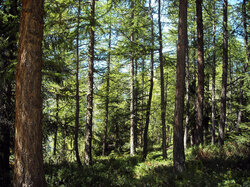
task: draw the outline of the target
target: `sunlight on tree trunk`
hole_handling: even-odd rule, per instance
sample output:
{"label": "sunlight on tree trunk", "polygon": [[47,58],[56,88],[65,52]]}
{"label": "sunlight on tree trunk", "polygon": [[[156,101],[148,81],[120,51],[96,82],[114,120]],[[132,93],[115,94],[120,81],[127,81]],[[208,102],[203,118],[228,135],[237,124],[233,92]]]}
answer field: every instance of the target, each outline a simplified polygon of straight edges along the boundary
{"label": "sunlight on tree trunk", "polygon": [[23,0],[22,3],[21,19],[19,43],[18,60],[16,79],[16,107],[15,130],[15,162],[13,186],[17,187],[22,186],[46,186],[45,176],[43,168],[42,137],[42,107],[41,88],[42,72],[41,74],[42,66],[42,49],[43,27],[43,0]]}

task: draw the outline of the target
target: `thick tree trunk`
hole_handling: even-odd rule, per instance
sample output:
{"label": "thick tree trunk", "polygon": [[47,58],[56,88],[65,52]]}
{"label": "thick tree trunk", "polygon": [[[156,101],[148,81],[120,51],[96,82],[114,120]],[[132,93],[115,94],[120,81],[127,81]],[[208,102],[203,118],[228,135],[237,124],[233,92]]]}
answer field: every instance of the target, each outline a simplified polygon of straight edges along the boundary
{"label": "thick tree trunk", "polygon": [[144,132],[144,139],[143,154],[143,158],[146,159],[148,151],[148,130],[150,118],[151,102],[152,101],[153,89],[154,81],[153,83],[154,71],[154,30],[153,15],[151,3],[151,0],[149,0],[149,7],[151,23],[151,46],[152,48],[150,54],[151,52],[151,61],[150,78],[150,85],[149,96],[147,104],[146,119],[145,127]]}
{"label": "thick tree trunk", "polygon": [[185,167],[185,156],[184,152],[183,131],[183,120],[184,106],[185,84],[185,60],[187,48],[188,39],[187,38],[187,0],[180,0],[179,3],[179,21],[178,34],[177,57],[177,61],[176,84],[175,107],[174,120],[174,124],[173,147],[173,152],[174,170],[178,172],[183,172]]}
{"label": "thick tree trunk", "polygon": [[41,71],[42,67],[42,49],[43,27],[43,0],[23,0],[22,3],[21,19],[19,44],[18,59],[16,78],[16,107],[15,130],[15,162],[13,186],[19,187],[20,186],[46,186],[45,176],[43,168],[42,137],[42,109],[41,86],[42,75]]}
{"label": "thick tree trunk", "polygon": [[202,0],[196,0],[196,4],[197,24],[197,39],[198,47],[197,51],[198,59],[198,77],[197,96],[197,110],[196,129],[196,135],[195,144],[198,145],[203,143],[203,109],[204,89],[204,59],[203,34],[203,30],[202,11]]}
{"label": "thick tree trunk", "polygon": [[216,17],[215,13],[215,0],[213,3],[213,48],[212,65],[212,145],[216,144],[215,143],[215,84],[216,68],[216,48],[215,50],[216,44],[216,26],[215,21]]}
{"label": "thick tree trunk", "polygon": [[227,7],[228,5],[227,0],[224,0],[223,7],[223,64],[222,83],[221,98],[220,117],[219,134],[218,143],[221,147],[224,143],[224,132],[226,117],[226,101],[227,85],[227,81],[228,63],[228,40],[227,21]]}
{"label": "thick tree trunk", "polygon": [[[105,110],[105,118],[104,135],[102,151],[102,155],[105,156],[105,154],[107,147],[107,136],[108,128],[109,112],[109,97],[110,77],[109,79],[110,74],[110,70],[111,56],[110,52],[108,52],[107,64],[106,81],[106,95]],[[109,29],[109,38],[108,43],[109,51],[111,48],[111,24],[110,22]]]}
{"label": "thick tree trunk", "polygon": [[94,44],[95,38],[94,34],[95,20],[95,0],[91,0],[90,3],[90,15],[91,15],[90,19],[89,38],[88,65],[88,84],[87,103],[87,107],[86,124],[85,143],[85,148],[84,161],[85,165],[91,165],[92,163],[92,131],[93,111],[93,93],[94,75],[93,77],[94,71]]}
{"label": "thick tree trunk", "polygon": [[159,54],[160,72],[160,76],[161,94],[161,112],[162,130],[162,143],[163,159],[165,159],[167,158],[166,145],[166,127],[165,123],[166,109],[164,93],[165,92],[164,85],[164,70],[163,61],[163,57],[162,48],[163,50],[162,43],[162,35],[161,18],[161,0],[158,0],[158,18],[159,36]]}
{"label": "thick tree trunk", "polygon": [[78,146],[78,142],[79,126],[79,112],[80,108],[79,103],[79,77],[78,79],[79,71],[79,27],[80,21],[81,7],[80,0],[78,2],[77,25],[76,44],[76,103],[75,120],[75,128],[74,145],[76,157],[77,162],[78,166],[82,166],[79,154]]}

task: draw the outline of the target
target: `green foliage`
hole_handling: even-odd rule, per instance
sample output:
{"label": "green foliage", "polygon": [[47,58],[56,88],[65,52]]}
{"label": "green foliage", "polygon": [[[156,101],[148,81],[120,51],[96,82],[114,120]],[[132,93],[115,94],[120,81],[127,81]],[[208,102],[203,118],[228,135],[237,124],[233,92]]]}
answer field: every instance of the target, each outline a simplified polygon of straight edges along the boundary
{"label": "green foliage", "polygon": [[248,145],[240,144],[237,145],[229,142],[222,148],[215,146],[197,147],[186,150],[186,155],[187,159],[185,172],[181,174],[174,174],[172,166],[172,158],[165,160],[159,157],[160,151],[152,152],[148,155],[147,161],[143,162],[141,158],[137,156],[133,157],[126,155],[120,156],[116,154],[112,154],[107,157],[96,157],[93,166],[78,168],[75,163],[65,162],[58,164],[51,163],[46,164],[46,176],[49,186],[59,186],[59,184],[66,186],[246,186],[250,184],[249,171],[249,166],[248,162],[250,153],[248,148],[249,144],[248,140]]}

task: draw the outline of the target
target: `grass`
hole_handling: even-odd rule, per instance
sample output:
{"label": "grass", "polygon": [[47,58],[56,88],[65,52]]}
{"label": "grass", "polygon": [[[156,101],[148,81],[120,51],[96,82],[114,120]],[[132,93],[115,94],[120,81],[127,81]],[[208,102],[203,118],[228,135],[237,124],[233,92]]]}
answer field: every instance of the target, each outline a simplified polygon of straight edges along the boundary
{"label": "grass", "polygon": [[113,154],[108,157],[96,157],[92,166],[79,168],[75,163],[64,162],[59,164],[45,164],[46,174],[46,178],[49,186],[127,186],[199,186],[250,186],[250,159],[249,144],[245,144],[227,143],[222,149],[215,146],[196,147],[187,149],[186,152],[186,170],[181,174],[177,174],[173,173],[172,164],[172,154],[170,149],[168,152],[169,159],[163,160],[160,151],[151,152],[144,162],[140,156],[131,157],[128,155],[121,156]]}

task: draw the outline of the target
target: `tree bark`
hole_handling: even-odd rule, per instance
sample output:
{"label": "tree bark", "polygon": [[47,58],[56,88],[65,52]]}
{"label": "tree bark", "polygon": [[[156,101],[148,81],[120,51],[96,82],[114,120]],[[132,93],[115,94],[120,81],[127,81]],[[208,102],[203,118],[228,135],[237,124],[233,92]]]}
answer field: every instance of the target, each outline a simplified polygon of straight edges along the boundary
{"label": "tree bark", "polygon": [[78,166],[82,166],[79,154],[78,146],[78,142],[79,126],[79,112],[80,108],[79,103],[79,77],[78,79],[79,71],[79,27],[80,21],[81,7],[80,0],[78,2],[77,25],[76,40],[76,103],[75,120],[75,128],[74,145],[76,157],[77,162]]}
{"label": "tree bark", "polygon": [[188,43],[187,34],[187,0],[180,0],[179,3],[179,21],[178,34],[177,57],[177,61],[176,84],[175,107],[174,120],[174,124],[173,147],[173,155],[174,167],[174,171],[181,172],[183,172],[185,167],[185,156],[184,152],[183,131],[183,120],[184,106],[185,84],[185,60],[187,48],[187,41]]}
{"label": "tree bark", "polygon": [[143,154],[143,158],[146,159],[148,151],[148,130],[150,118],[151,103],[152,99],[153,92],[154,78],[153,80],[154,74],[154,28],[153,17],[153,13],[151,4],[151,0],[149,0],[149,9],[150,13],[151,29],[151,47],[152,47],[150,52],[151,56],[151,61],[150,78],[150,85],[149,96],[147,104],[146,119],[145,127],[144,132],[144,137]]}
{"label": "tree bark", "polygon": [[215,84],[216,68],[216,51],[215,46],[216,48],[216,25],[215,21],[216,17],[215,6],[215,0],[213,3],[213,48],[212,65],[212,145],[216,144],[215,143]]}
{"label": "tree bark", "polygon": [[223,7],[223,64],[222,83],[221,98],[220,117],[219,134],[218,143],[220,146],[224,145],[224,132],[226,117],[226,101],[227,85],[227,81],[228,63],[228,40],[227,21],[227,7],[228,5],[227,0],[224,0]]}
{"label": "tree bark", "polygon": [[13,186],[19,187],[20,186],[46,186],[45,176],[43,166],[42,139],[42,109],[41,86],[42,75],[41,71],[42,67],[42,49],[43,27],[43,14],[44,16],[43,8],[44,0],[23,0],[22,3],[19,45],[17,70],[16,77],[16,107],[15,130],[15,162]]}
{"label": "tree bark", "polygon": [[165,92],[164,85],[164,70],[163,61],[163,57],[162,48],[163,50],[162,43],[162,35],[161,18],[161,0],[158,0],[158,18],[159,36],[159,54],[160,72],[160,76],[161,94],[161,112],[162,130],[162,143],[163,159],[165,159],[167,158],[166,145],[166,127],[165,123],[166,109],[164,93]]}
{"label": "tree bark", "polygon": [[202,0],[196,0],[196,4],[197,24],[197,39],[198,47],[197,51],[198,59],[198,77],[197,96],[197,110],[196,129],[196,133],[195,144],[198,145],[203,143],[203,109],[204,89],[204,59],[203,34],[203,30],[202,11]]}
{"label": "tree bark", "polygon": [[94,70],[94,45],[95,37],[94,33],[95,21],[95,0],[91,0],[90,3],[90,19],[89,38],[89,42],[88,61],[88,85],[87,102],[87,106],[86,125],[85,144],[85,148],[84,161],[85,165],[91,165],[92,163],[92,131],[93,111],[93,92],[94,76],[93,78]]}

